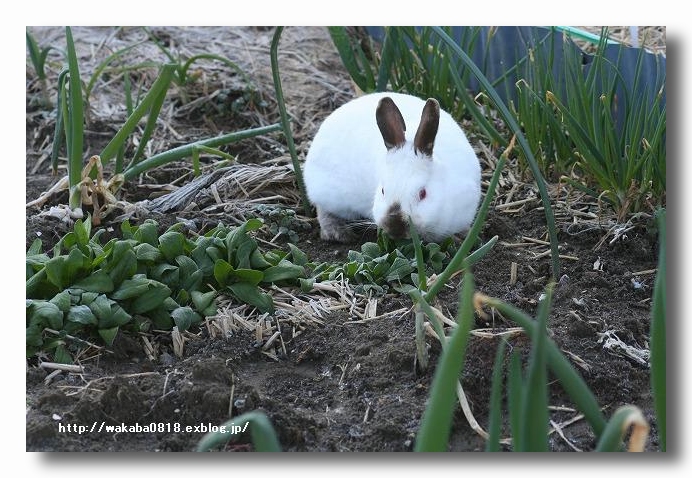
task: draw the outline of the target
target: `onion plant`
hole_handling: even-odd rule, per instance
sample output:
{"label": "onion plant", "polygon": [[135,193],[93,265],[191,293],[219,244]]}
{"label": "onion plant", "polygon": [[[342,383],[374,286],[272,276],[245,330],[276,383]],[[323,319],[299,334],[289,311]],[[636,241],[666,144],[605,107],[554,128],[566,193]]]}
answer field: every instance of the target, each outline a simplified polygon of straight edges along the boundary
{"label": "onion plant", "polygon": [[38,80],[41,93],[43,106],[48,107],[52,105],[49,97],[47,84],[46,65],[47,56],[51,49],[57,49],[52,46],[41,47],[27,28],[26,33],[26,41],[30,59]]}
{"label": "onion plant", "polygon": [[565,92],[562,98],[559,92],[546,91],[546,102],[558,110],[566,133],[573,143],[573,151],[576,166],[583,174],[583,181],[566,178],[571,184],[610,203],[621,221],[630,213],[648,209],[665,203],[666,173],[666,136],[665,71],[660,72],[653,84],[644,84],[642,74],[646,52],[642,48],[637,55],[632,84],[625,82],[620,67],[624,49],[618,50],[618,57],[612,60],[605,55],[605,33],[585,75],[580,54],[565,46]]}
{"label": "onion plant", "polygon": [[[175,73],[186,75],[191,63],[162,65],[158,77],[136,107],[132,104],[129,76],[125,82],[128,118],[99,154],[84,166],[84,129],[85,105],[78,61],[70,26],[66,28],[67,54],[67,68],[58,78],[58,93],[59,103],[53,147],[53,170],[57,171],[57,160],[63,136],[66,144],[68,163],[67,186],[70,192],[69,208],[76,210],[82,207],[82,186],[100,181],[93,165],[97,165],[100,172],[101,165],[115,159],[115,177],[106,184],[95,184],[100,192],[107,190],[110,197],[125,180],[130,180],[147,170],[186,157],[198,158],[200,151],[212,152],[211,148],[278,130],[280,125],[271,125],[223,135],[185,145],[142,159],[145,146],[151,138],[162,106]],[[124,152],[126,143],[145,115],[147,120],[137,149],[129,163],[125,165]],[[113,54],[99,66],[88,84],[87,92],[91,92],[96,78],[104,71],[106,65],[126,52],[130,46]],[[197,58],[208,58],[204,55]]]}

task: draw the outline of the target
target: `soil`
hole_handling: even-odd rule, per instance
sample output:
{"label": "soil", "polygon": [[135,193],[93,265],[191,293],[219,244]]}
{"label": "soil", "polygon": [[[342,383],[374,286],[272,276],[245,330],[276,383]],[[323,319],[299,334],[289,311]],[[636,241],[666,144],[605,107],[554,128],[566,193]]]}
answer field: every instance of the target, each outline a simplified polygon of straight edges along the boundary
{"label": "soil", "polygon": [[[428,336],[430,366],[424,372],[417,368],[414,319],[409,298],[390,289],[386,295],[367,297],[352,295],[353,308],[333,307],[316,321],[284,322],[280,346],[269,349],[253,328],[233,327],[231,333],[219,333],[220,318],[186,334],[182,357],[175,356],[170,332],[147,337],[154,351],[144,348],[145,340],[121,334],[107,352],[86,351],[78,360],[84,372],[50,374],[38,364],[48,357],[28,358],[26,374],[26,451],[192,451],[206,432],[248,411],[264,411],[276,430],[283,451],[412,451],[440,351],[439,342]],[[652,428],[645,450],[659,450],[647,364],[604,348],[605,337],[616,335],[625,345],[647,350],[651,298],[659,247],[651,219],[646,214],[619,225],[598,204],[557,185],[550,186],[557,218],[562,270],[548,323],[549,333],[592,390],[607,417],[623,404],[639,406]],[[175,86],[164,108],[152,148],[158,152],[196,139],[279,121],[268,62],[272,28],[154,28],[169,47],[185,56],[219,51],[248,72],[256,84],[256,97],[239,102],[240,113],[232,113],[227,102],[244,94],[239,77],[218,63],[202,62],[195,67],[196,81],[185,90]],[[550,257],[543,254],[547,230],[535,187],[514,161],[503,175],[497,197],[480,237],[484,243],[497,234],[499,243],[473,269],[477,291],[513,304],[533,316],[550,276]],[[353,95],[352,87],[324,28],[286,28],[279,53],[283,84],[299,155],[303,156],[322,118]],[[501,333],[515,325],[498,313],[476,318],[475,330],[488,332],[471,336],[461,381],[473,415],[487,429],[492,367]],[[55,116],[37,103],[40,94],[32,67],[27,63],[27,203],[55,184],[48,162]],[[86,147],[90,154],[101,149],[125,118],[119,78],[113,73],[99,80],[92,95]],[[583,419],[568,423],[579,414],[558,382],[550,383],[551,421],[563,426],[549,437],[552,451],[594,450],[594,433]],[[222,220],[229,224],[246,210],[202,208],[155,213],[121,207],[99,225],[115,235],[125,215],[135,224],[151,216],[164,228],[183,219],[200,233]],[[83,79],[88,77],[110,52],[147,38],[142,29],[74,28]],[[151,172],[142,180],[125,186],[120,199],[127,205],[152,197],[173,181],[180,187],[191,178],[189,163],[176,163]],[[62,220],[41,213],[68,200],[64,191],[51,197],[45,204],[26,208],[27,246],[40,235],[46,250],[71,228]],[[291,162],[282,136],[275,134],[241,142],[229,150],[241,162],[267,167],[266,159],[283,166]],[[297,216],[295,230],[300,248],[315,260],[343,260],[350,249],[359,250],[361,241],[345,245],[321,242],[316,221]],[[485,442],[457,408],[449,446],[451,451],[483,451]],[[459,281],[457,277],[434,304],[448,317],[456,317]],[[470,132],[488,179],[499,152],[486,146]],[[32,28],[40,44],[64,45],[62,28]],[[221,451],[253,451],[249,433],[241,433]],[[519,332],[508,339],[509,347],[528,355],[531,341]],[[137,54],[152,61],[165,59],[151,42],[140,45]],[[62,55],[56,51],[49,53],[49,85],[61,68]],[[283,248],[288,240],[263,227],[257,237]],[[377,312],[363,319],[361,305],[371,299],[377,300]],[[319,296],[337,305],[344,297],[323,290]],[[276,204],[298,210],[297,198],[283,198]],[[149,428],[106,432],[101,425]],[[509,274],[516,263],[516,282]],[[140,70],[143,79],[153,71]],[[261,320],[251,313],[246,320]]]}

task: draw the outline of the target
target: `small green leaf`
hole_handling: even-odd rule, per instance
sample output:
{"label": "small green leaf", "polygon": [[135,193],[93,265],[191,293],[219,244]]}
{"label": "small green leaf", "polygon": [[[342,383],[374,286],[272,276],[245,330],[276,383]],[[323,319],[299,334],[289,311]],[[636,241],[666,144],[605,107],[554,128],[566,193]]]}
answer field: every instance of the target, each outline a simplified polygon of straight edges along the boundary
{"label": "small green leaf", "polygon": [[235,266],[240,269],[251,269],[251,256],[253,252],[258,248],[257,242],[252,238],[248,236],[244,236],[240,241],[235,252]]}
{"label": "small green leaf", "polygon": [[66,266],[67,258],[64,256],[57,256],[46,262],[44,270],[45,270],[48,281],[59,289],[63,289],[67,286],[66,271]]}
{"label": "small green leaf", "polygon": [[264,276],[262,281],[266,283],[272,283],[284,280],[296,279],[305,276],[305,271],[303,267],[292,263],[284,259],[278,265],[270,267],[264,271]]}
{"label": "small green leaf", "polygon": [[75,305],[79,304],[84,305],[90,305],[93,301],[97,299],[100,294],[93,292],[80,291],[76,289],[70,289],[71,293],[76,291],[79,292],[75,295],[78,297],[78,301],[73,299],[73,304]]}
{"label": "small green leaf", "polygon": [[60,311],[64,313],[68,312],[71,305],[71,297],[68,291],[64,290],[54,296],[49,302],[56,305]]}
{"label": "small green leaf", "polygon": [[166,298],[170,297],[171,289],[167,286],[161,283],[152,280],[150,283],[150,288],[144,293],[136,298],[132,303],[130,307],[130,311],[135,314],[142,314],[152,310],[160,306]]}
{"label": "small green leaf", "polygon": [[196,324],[202,320],[202,317],[192,309],[189,307],[179,307],[171,312],[171,316],[173,319],[180,332],[186,331],[192,324]]}
{"label": "small green leaf", "polygon": [[344,265],[344,272],[347,277],[354,277],[361,267],[362,266],[362,262],[357,262],[351,261],[353,262],[349,262]]}
{"label": "small green leaf", "polygon": [[79,219],[75,222],[74,227],[75,236],[77,245],[82,246],[88,245],[91,232],[91,219],[89,216],[86,221]]}
{"label": "small green leaf", "polygon": [[114,287],[113,281],[108,273],[102,269],[99,269],[86,278],[76,282],[72,286],[73,288],[80,289],[91,292],[106,293],[113,291]]}
{"label": "small green leaf", "polygon": [[198,270],[198,267],[194,260],[186,256],[183,255],[176,257],[175,261],[179,266],[183,277],[188,276],[192,274]]}
{"label": "small green leaf", "polygon": [[[396,291],[402,294],[406,294],[407,295],[413,291],[417,290],[417,287],[414,286],[410,284],[401,284],[393,287]],[[414,279],[412,283],[417,283]]]}
{"label": "small green leaf", "polygon": [[201,311],[213,305],[215,306],[215,299],[217,295],[217,291],[212,291],[205,293],[196,290],[191,292],[191,298],[194,305],[197,310]]}
{"label": "small green leaf", "polygon": [[77,278],[90,272],[90,268],[91,266],[89,258],[82,253],[79,249],[75,248],[69,251],[65,265],[65,277],[66,285],[72,284]]}
{"label": "small green leaf", "polygon": [[219,259],[215,262],[213,271],[214,277],[218,284],[223,288],[229,281],[229,277],[230,273],[234,270],[230,263],[229,263],[223,259]]}
{"label": "small green leaf", "polygon": [[111,258],[103,268],[110,276],[115,286],[120,285],[123,281],[132,277],[137,272],[137,258],[135,253],[131,244],[125,241],[116,241],[113,246]]}
{"label": "small green leaf", "polygon": [[112,346],[114,340],[118,332],[119,327],[113,327],[106,329],[99,329],[98,332],[103,340],[108,346]]}
{"label": "small green leaf", "polygon": [[67,315],[67,321],[72,322],[88,325],[95,325],[99,322],[95,316],[87,305],[77,305],[71,307]]}
{"label": "small green leaf", "polygon": [[170,330],[174,325],[173,319],[171,318],[169,308],[162,306],[148,312],[147,315],[153,324],[155,328],[163,330]]}
{"label": "small green leaf", "polygon": [[163,283],[173,288],[177,288],[180,281],[180,269],[174,265],[167,263],[161,263],[151,268],[150,273],[151,278]]}
{"label": "small green leaf", "polygon": [[291,257],[291,262],[299,266],[305,266],[309,261],[308,256],[296,246],[294,244],[288,243],[289,248]]}
{"label": "small green leaf", "polygon": [[73,362],[72,358],[66,348],[63,344],[56,345],[53,355],[53,359],[56,363],[67,364],[72,364]]}
{"label": "small green leaf", "polygon": [[175,231],[167,231],[159,237],[159,249],[163,254],[167,261],[173,262],[176,257],[185,253],[184,247],[185,243],[185,239],[182,233]]}
{"label": "small green leaf", "polygon": [[246,282],[238,282],[228,287],[236,298],[242,302],[255,306],[262,313],[273,311],[273,302],[271,296],[265,293],[262,293],[258,287]]}
{"label": "small green leaf", "polygon": [[281,251],[269,251],[263,255],[266,263],[268,264],[264,267],[255,267],[261,269],[274,265],[276,265],[285,257],[285,253]]}
{"label": "small green leaf", "polygon": [[41,240],[37,238],[32,243],[29,249],[26,254],[28,258],[28,256],[37,255],[41,254],[42,246],[42,242]]}
{"label": "small green leaf", "polygon": [[347,254],[347,260],[351,262],[365,263],[365,258],[363,254],[357,251],[351,250],[349,250]]}
{"label": "small green leaf", "polygon": [[211,246],[205,249],[206,253],[211,260],[215,264],[216,261],[220,260],[224,260],[224,255],[222,251],[223,250],[218,247],[214,246]]}
{"label": "small green leaf", "polygon": [[36,324],[33,324],[26,328],[26,349],[27,357],[33,356],[37,350],[34,349],[39,348],[43,345],[43,341],[42,334],[43,327]]}
{"label": "small green leaf", "polygon": [[202,270],[197,270],[190,275],[190,276],[185,278],[181,285],[185,290],[192,291],[200,289],[204,287],[203,285],[204,279],[204,275]]}
{"label": "small green leaf", "polygon": [[92,301],[88,306],[97,319],[101,319],[107,317],[111,314],[111,305],[112,301],[102,294]]}
{"label": "small green leaf", "polygon": [[[212,260],[212,259],[207,252],[207,246],[203,244],[199,244],[198,246],[191,251],[190,256],[197,266],[199,270],[201,270],[205,276],[212,275],[213,273],[214,263],[216,259]],[[207,237],[202,239],[208,239]]]}
{"label": "small green leaf", "polygon": [[308,293],[312,291],[314,287],[314,282],[315,284],[316,280],[313,276],[313,278],[299,278],[299,281],[301,292],[306,293]]}
{"label": "small green leaf", "polygon": [[263,280],[264,276],[263,272],[251,269],[237,269],[230,272],[229,276],[233,278],[237,281],[248,283],[252,285],[257,285]]}
{"label": "small green leaf", "polygon": [[385,251],[381,250],[378,244],[370,242],[365,242],[361,247],[362,254],[367,257],[373,259],[381,256]]}
{"label": "small green leaf", "polygon": [[149,289],[150,280],[143,275],[137,275],[130,279],[123,281],[119,288],[111,295],[111,298],[115,300],[126,300],[141,296],[143,294]]}
{"label": "small green leaf", "polygon": [[154,220],[148,219],[139,226],[134,234],[134,239],[141,243],[145,243],[155,247],[159,246],[158,227],[157,223]]}
{"label": "small green leaf", "polygon": [[262,219],[256,218],[250,218],[244,225],[244,230],[249,232],[257,230],[263,226],[264,222]]}
{"label": "small green leaf", "polygon": [[63,329],[63,313],[57,304],[50,302],[34,301],[29,309],[29,314],[30,322],[38,324],[39,323],[44,324],[53,329],[58,330]]}
{"label": "small green leaf", "polygon": [[148,243],[144,242],[134,247],[135,254],[138,261],[152,262],[152,263],[160,261],[162,257],[162,255],[158,248]]}
{"label": "small green leaf", "polygon": [[409,275],[414,269],[411,265],[408,260],[397,257],[385,275],[385,279],[388,281],[401,280]]}

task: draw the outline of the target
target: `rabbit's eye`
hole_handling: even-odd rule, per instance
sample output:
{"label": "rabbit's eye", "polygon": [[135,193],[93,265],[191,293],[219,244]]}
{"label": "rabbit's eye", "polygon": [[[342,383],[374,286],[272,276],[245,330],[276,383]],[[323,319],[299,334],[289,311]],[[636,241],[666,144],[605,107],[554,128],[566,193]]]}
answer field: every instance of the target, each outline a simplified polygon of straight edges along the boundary
{"label": "rabbit's eye", "polygon": [[425,199],[427,195],[426,189],[425,188],[421,188],[419,192],[419,200],[421,200],[421,201]]}
{"label": "rabbit's eye", "polygon": [[384,189],[382,186],[381,190],[381,194],[384,195]]}

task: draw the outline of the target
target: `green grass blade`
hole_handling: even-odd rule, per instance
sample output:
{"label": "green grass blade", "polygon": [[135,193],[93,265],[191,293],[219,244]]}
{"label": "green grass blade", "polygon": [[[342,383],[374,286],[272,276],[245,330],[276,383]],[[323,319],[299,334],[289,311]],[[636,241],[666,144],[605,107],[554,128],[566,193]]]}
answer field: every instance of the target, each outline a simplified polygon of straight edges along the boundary
{"label": "green grass blade", "polygon": [[411,220],[409,223],[409,232],[414,248],[416,262],[418,274],[418,289],[424,292],[427,290],[427,279],[425,271],[425,266],[423,254],[421,241],[414,224]]}
{"label": "green grass blade", "polygon": [[460,294],[459,311],[457,321],[458,325],[449,340],[448,346],[443,351],[436,371],[433,380],[429,402],[424,413],[416,440],[415,451],[446,451],[452,422],[452,417],[457,400],[456,389],[460,374],[463,368],[469,332],[473,319],[473,305],[474,283],[472,274],[467,269],[464,275],[463,283]]}
{"label": "green grass blade", "polygon": [[[562,386],[577,406],[583,413],[597,436],[601,435],[605,426],[605,419],[593,394],[583,379],[573,367],[554,342],[546,337],[546,346],[547,362],[550,369],[560,382]],[[492,298],[487,298],[487,304],[495,308],[506,317],[516,322],[523,328],[534,342],[537,338],[538,328],[536,322],[519,309],[498,299]]]}
{"label": "green grass blade", "polygon": [[386,91],[390,78],[390,71],[396,59],[396,53],[395,49],[398,42],[398,29],[395,27],[385,27],[385,36],[382,44],[380,64],[378,70],[378,75],[375,90],[378,91]]}
{"label": "green grass blade", "polygon": [[489,436],[486,442],[486,452],[493,452],[500,451],[500,440],[502,419],[501,414],[502,390],[502,376],[504,355],[506,347],[506,340],[500,340],[495,359],[493,369],[489,410],[489,419],[488,432]]}
{"label": "green grass blade", "polygon": [[467,267],[469,267],[473,265],[479,261],[489,252],[499,239],[499,236],[496,235],[489,239],[486,243],[479,247],[472,253],[468,255],[465,262]]}
{"label": "green grass blade", "polygon": [[165,88],[161,87],[157,92],[152,101],[147,117],[147,121],[137,148],[131,162],[128,167],[138,163],[140,159],[144,154],[144,150],[154,131],[159,114],[164,101],[165,102],[168,85]]}
{"label": "green grass blade", "polygon": [[[482,86],[486,94],[490,97],[498,111],[517,139],[528,162],[541,196],[545,214],[551,246],[552,268],[553,278],[558,279],[560,275],[560,267],[557,235],[554,216],[544,178],[541,173],[540,168],[522,131],[520,126],[489,81],[466,53],[439,27],[431,27],[448,47],[448,51],[460,59],[463,63],[473,74]],[[457,67],[450,61],[450,67]]]}
{"label": "green grass blade", "polygon": [[81,181],[84,127],[84,115],[82,89],[77,58],[71,29],[68,25],[66,30],[68,65],[69,71],[69,91],[67,124],[68,176],[70,191],[69,203],[72,210],[81,207],[81,196],[78,186]]}
{"label": "green grass blade", "polygon": [[176,69],[176,65],[168,64],[162,67],[161,72],[144,99],[140,103],[134,111],[128,118],[125,123],[111,140],[104,148],[100,154],[101,160],[104,165],[111,159],[115,157],[118,151],[125,142],[127,138],[134,130],[143,116],[149,111],[157,99],[167,91]]}
{"label": "green grass blade", "polygon": [[[131,80],[129,72],[124,72],[123,79],[124,84],[125,100],[126,112],[128,117],[131,116],[134,108],[132,98]],[[127,142],[124,141],[118,150],[115,160],[115,173],[118,174],[122,173],[124,166],[124,158]]]}
{"label": "green grass blade", "polygon": [[226,432],[212,432],[205,435],[200,441],[197,446],[196,451],[201,452],[208,451],[224,445],[237,436],[239,432],[245,431],[245,427],[249,427],[255,451],[262,452],[278,452],[282,451],[275,431],[270,421],[264,413],[257,411],[247,413],[243,414],[224,423],[221,427],[225,427]]}
{"label": "green grass blade", "polygon": [[[440,339],[440,342],[443,349],[447,347],[447,342],[442,322],[441,322],[433,309],[429,304],[422,296],[418,290],[414,290],[408,293],[413,301],[422,312],[427,316],[435,331]],[[423,332],[421,329],[421,335]]]}
{"label": "green grass blade", "polygon": [[45,60],[48,49],[44,50],[46,54],[43,54],[39,46],[34,37],[30,33],[28,29],[26,31],[26,41],[31,61],[37,76],[41,80],[46,80],[45,67]]}
{"label": "green grass blade", "polygon": [[463,265],[471,249],[475,243],[484,224],[490,204],[494,198],[495,193],[499,178],[506,160],[504,153],[498,161],[487,191],[484,199],[482,202],[473,224],[461,246],[450,262],[430,288],[425,295],[426,299],[430,302],[436,296],[445,285],[454,273],[456,273]]}
{"label": "green grass blade", "polygon": [[[333,42],[340,56],[344,66],[353,80],[360,89],[365,92],[373,91],[376,86],[368,81],[369,78],[375,78],[371,71],[367,76],[358,64],[350,39],[345,27],[338,26],[328,27],[328,31]],[[363,68],[369,68],[369,64],[365,64]],[[357,45],[355,48],[359,48]]]}
{"label": "green grass blade", "polygon": [[248,85],[252,85],[253,83],[251,79],[248,75],[239,65],[228,58],[214,54],[197,54],[187,60],[180,69],[180,75],[187,83],[187,73],[191,65],[196,61],[202,59],[206,59],[219,61],[239,74]]}
{"label": "green grass blade", "polygon": [[598,441],[596,448],[596,452],[610,452],[621,451],[623,448],[623,439],[630,428],[632,428],[632,433],[630,439],[629,451],[643,451],[644,446],[648,435],[649,427],[641,411],[635,406],[627,405],[619,408],[610,419]]}
{"label": "green grass blade", "polygon": [[425,315],[422,310],[415,310],[415,335],[416,355],[418,363],[417,367],[420,370],[427,370],[429,361],[428,358],[428,353],[425,341],[425,334],[424,323]]}
{"label": "green grass blade", "polygon": [[658,270],[655,282],[652,310],[651,327],[651,357],[651,387],[654,400],[654,407],[661,451],[666,451],[666,212],[664,208],[658,212],[659,242]]}
{"label": "green grass blade", "polygon": [[548,286],[544,297],[539,306],[536,328],[536,332],[533,337],[533,345],[528,367],[527,377],[522,404],[524,408],[522,416],[521,429],[525,446],[527,451],[548,451],[548,444],[547,437],[549,417],[548,412],[548,392],[546,362],[546,343],[547,337],[546,325],[552,297],[553,283]]}
{"label": "green grass blade", "polygon": [[202,146],[215,147],[253,137],[281,130],[281,124],[271,125],[228,134],[180,146],[162,153],[152,156],[128,169],[124,172],[124,180],[129,181],[147,170],[152,169],[172,161],[176,161],[191,156],[195,148]]}
{"label": "green grass blade", "polygon": [[56,112],[56,121],[51,156],[51,165],[53,175],[57,175],[58,167],[59,153],[63,143],[64,135],[64,118],[63,97],[65,93],[65,83],[69,69],[63,69],[58,76],[58,90]]}
{"label": "green grass blade", "polygon": [[183,85],[185,79],[182,73],[182,66],[180,63],[180,58],[176,58],[163,44],[155,34],[151,32],[147,27],[143,27],[143,29],[147,35],[150,40],[157,46],[168,59],[170,64],[175,65],[175,71],[178,76],[178,84]]}
{"label": "green grass blade", "polygon": [[297,185],[300,192],[303,209],[306,216],[312,217],[312,211],[308,199],[300,162],[297,155],[284,99],[278,63],[278,44],[284,27],[277,26],[271,43],[270,56],[275,91],[281,119],[281,124],[287,143],[290,153]]}
{"label": "green grass blade", "polygon": [[522,427],[523,397],[522,374],[520,358],[517,351],[513,350],[510,357],[510,364],[507,377],[509,419],[512,435],[512,443],[513,451],[518,452],[525,451],[524,447]]}

